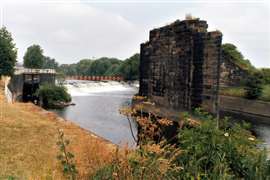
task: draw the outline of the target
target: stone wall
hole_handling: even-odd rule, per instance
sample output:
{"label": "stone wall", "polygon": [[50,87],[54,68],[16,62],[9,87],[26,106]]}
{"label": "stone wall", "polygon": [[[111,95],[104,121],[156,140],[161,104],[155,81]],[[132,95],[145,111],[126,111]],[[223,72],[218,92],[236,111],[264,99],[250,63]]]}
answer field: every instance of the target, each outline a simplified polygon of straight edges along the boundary
{"label": "stone wall", "polygon": [[192,20],[177,21],[169,25],[156,29],[150,31],[150,37],[148,42],[141,44],[140,71],[140,85],[139,94],[147,97],[158,105],[177,110],[189,110],[198,106],[202,106],[207,110],[211,112],[215,112],[215,108],[217,101],[217,95],[219,83],[219,77],[222,35],[219,31],[207,32],[207,22],[197,19]]}
{"label": "stone wall", "polygon": [[223,87],[232,86],[238,86],[242,84],[247,76],[248,76],[248,71],[242,68],[235,63],[233,58],[228,54],[222,51],[221,61],[220,74],[220,86],[225,86]]}

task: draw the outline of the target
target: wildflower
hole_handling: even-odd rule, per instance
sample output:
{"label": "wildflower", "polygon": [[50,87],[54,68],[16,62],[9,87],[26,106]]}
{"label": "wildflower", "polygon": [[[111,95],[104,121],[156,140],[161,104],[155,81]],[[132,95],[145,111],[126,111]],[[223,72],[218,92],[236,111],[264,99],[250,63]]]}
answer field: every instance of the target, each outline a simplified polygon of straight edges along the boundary
{"label": "wildflower", "polygon": [[227,137],[229,136],[229,133],[225,133],[224,136]]}
{"label": "wildflower", "polygon": [[173,125],[173,122],[170,120],[163,118],[161,119],[160,120],[159,118],[158,123],[162,125],[167,126]]}
{"label": "wildflower", "polygon": [[248,140],[252,141],[256,140],[252,137],[249,137]]}

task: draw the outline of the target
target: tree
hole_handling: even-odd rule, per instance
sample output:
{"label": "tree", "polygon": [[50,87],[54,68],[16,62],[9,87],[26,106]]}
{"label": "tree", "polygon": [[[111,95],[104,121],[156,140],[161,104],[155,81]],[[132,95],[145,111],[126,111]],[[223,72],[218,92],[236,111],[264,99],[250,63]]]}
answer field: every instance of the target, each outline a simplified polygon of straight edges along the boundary
{"label": "tree", "polygon": [[10,32],[9,33],[5,27],[4,27],[0,29],[0,76],[4,75],[8,76],[12,76],[14,72],[14,67],[16,62],[17,54],[17,50],[14,43]]}
{"label": "tree", "polygon": [[246,98],[251,99],[256,99],[261,96],[263,88],[262,87],[263,82],[263,78],[261,74],[259,73],[255,73],[251,75],[250,74],[246,81],[246,88],[245,86],[246,94]]}
{"label": "tree", "polygon": [[134,54],[134,55],[124,61],[119,68],[119,74],[123,76],[125,80],[137,80],[139,77],[139,67],[140,55],[138,54]]}
{"label": "tree", "polygon": [[266,84],[270,84],[270,68],[263,68],[259,70],[263,77],[264,82],[262,83]]}
{"label": "tree", "polygon": [[58,67],[58,62],[56,62],[56,60],[47,56],[45,56],[43,60],[43,64],[42,68],[45,69],[57,69]]}
{"label": "tree", "polygon": [[43,51],[39,45],[33,45],[29,47],[28,47],[26,52],[24,56],[24,67],[29,68],[42,68],[43,66],[44,60]]}

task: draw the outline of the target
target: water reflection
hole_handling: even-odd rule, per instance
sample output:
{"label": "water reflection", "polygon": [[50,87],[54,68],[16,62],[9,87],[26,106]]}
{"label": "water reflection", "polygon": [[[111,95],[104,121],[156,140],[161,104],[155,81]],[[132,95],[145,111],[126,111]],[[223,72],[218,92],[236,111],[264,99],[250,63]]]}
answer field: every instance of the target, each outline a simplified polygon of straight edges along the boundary
{"label": "water reflection", "polygon": [[[72,101],[77,105],[73,106],[70,106],[62,110],[56,111],[59,115],[66,119],[74,122],[84,128],[114,143],[119,145],[123,145],[127,143],[132,147],[135,143],[132,137],[129,126],[128,121],[124,116],[119,113],[119,109],[123,106],[130,105],[132,96],[138,91],[134,88],[123,91],[117,91],[98,93],[92,93],[87,96],[76,96],[72,97]],[[137,129],[135,123],[133,123],[133,131],[137,134]]]}

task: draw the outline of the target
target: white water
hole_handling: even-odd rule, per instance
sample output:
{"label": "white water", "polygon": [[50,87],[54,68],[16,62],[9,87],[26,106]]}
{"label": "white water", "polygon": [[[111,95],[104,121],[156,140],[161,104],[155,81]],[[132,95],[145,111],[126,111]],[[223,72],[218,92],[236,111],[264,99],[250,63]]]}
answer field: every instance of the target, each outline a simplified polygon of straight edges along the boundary
{"label": "white water", "polygon": [[109,81],[82,81],[84,80],[78,81],[73,81],[72,80],[65,82],[64,86],[65,85],[67,87],[68,91],[71,95],[72,96],[88,96],[97,95],[97,93],[103,93],[117,91],[127,91],[134,90],[134,88],[138,88],[138,83],[131,83],[131,84],[123,82]]}

